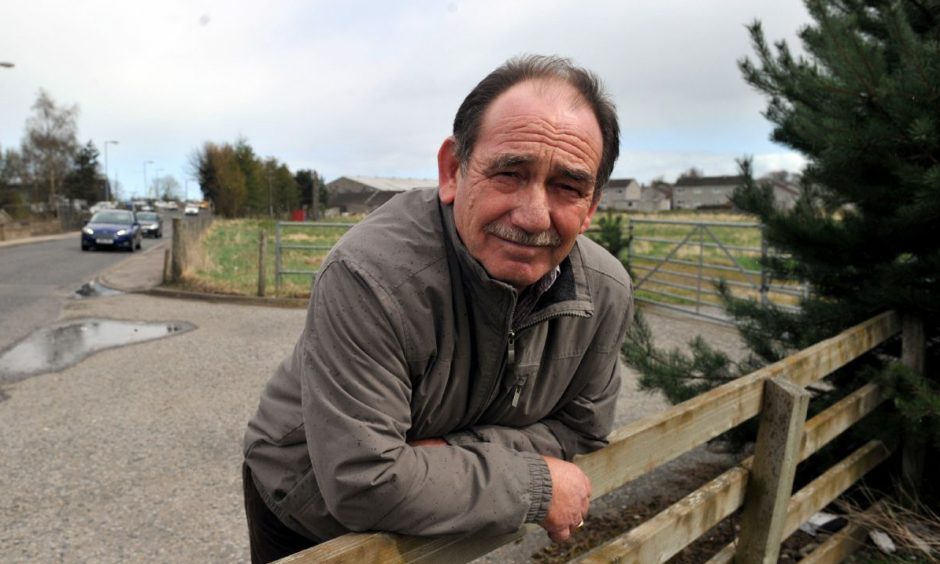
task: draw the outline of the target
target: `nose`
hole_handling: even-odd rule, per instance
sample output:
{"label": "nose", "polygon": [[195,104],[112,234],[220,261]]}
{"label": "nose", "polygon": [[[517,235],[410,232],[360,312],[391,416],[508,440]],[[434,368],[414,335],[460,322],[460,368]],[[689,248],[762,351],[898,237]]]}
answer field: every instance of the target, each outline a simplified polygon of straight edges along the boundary
{"label": "nose", "polygon": [[543,183],[532,183],[527,190],[520,190],[517,194],[517,203],[512,215],[512,221],[515,226],[530,233],[537,233],[548,231],[551,227],[550,205],[546,188]]}

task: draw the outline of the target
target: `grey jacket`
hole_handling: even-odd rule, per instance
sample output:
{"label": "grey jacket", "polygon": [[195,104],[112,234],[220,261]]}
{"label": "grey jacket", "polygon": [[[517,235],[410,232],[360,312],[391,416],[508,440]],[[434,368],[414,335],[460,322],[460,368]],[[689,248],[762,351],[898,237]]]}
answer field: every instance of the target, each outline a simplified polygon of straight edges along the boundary
{"label": "grey jacket", "polygon": [[[418,535],[450,534],[474,531],[492,535],[511,532],[526,522],[542,522],[551,499],[551,480],[542,454],[567,459],[602,447],[611,428],[619,385],[619,347],[632,314],[631,281],[619,262],[596,244],[580,236],[555,283],[518,327],[509,327],[517,295],[511,286],[490,278],[480,264],[469,255],[456,235],[451,206],[442,206],[434,189],[400,194],[349,231],[325,260],[313,289],[305,328],[291,356],[285,359],[267,385],[245,435],[245,457],[264,500],[288,527],[317,541],[354,531],[376,530]],[[443,436],[449,447],[411,447],[408,440]]]}

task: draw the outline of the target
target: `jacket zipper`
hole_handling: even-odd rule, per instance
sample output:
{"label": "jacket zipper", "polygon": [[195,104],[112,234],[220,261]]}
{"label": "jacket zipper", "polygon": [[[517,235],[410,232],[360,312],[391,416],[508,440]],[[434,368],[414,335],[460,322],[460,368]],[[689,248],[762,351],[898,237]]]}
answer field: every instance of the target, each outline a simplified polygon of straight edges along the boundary
{"label": "jacket zipper", "polygon": [[[511,375],[515,373],[516,350],[515,346],[516,332],[554,318],[566,316],[583,317],[590,317],[590,313],[571,311],[569,312],[560,312],[530,319],[528,323],[521,325],[514,330],[510,329],[508,333],[507,356],[507,362],[505,368]],[[511,404],[512,409],[518,406],[524,386],[529,378],[525,375],[515,382]],[[494,392],[498,389],[498,383]],[[491,403],[493,395],[491,395]]]}

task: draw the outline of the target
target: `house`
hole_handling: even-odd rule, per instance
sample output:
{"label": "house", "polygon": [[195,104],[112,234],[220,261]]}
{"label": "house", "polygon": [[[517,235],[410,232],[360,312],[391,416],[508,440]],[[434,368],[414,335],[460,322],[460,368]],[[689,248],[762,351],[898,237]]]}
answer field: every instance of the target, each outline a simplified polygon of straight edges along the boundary
{"label": "house", "polygon": [[744,176],[704,176],[700,177],[682,176],[676,182],[673,187],[672,202],[672,209],[732,209],[730,198],[735,189],[744,182]]}
{"label": "house", "polygon": [[378,177],[344,176],[329,182],[326,186],[329,196],[329,207],[341,213],[358,214],[367,214],[380,206],[397,194],[413,189],[426,188],[435,188],[439,185],[437,179],[422,179]]}
{"label": "house", "polygon": [[634,178],[611,179],[604,188],[599,206],[600,210],[653,212],[662,211],[670,209],[670,201],[668,197],[668,190],[664,190],[661,185],[642,187]]}
{"label": "house", "polygon": [[759,181],[766,185],[770,185],[773,191],[774,200],[776,207],[788,210],[794,206],[795,202],[798,197],[800,192],[799,188],[792,183],[777,179],[771,178],[765,178]]}
{"label": "house", "polygon": [[[704,176],[702,177],[680,177],[676,182],[673,188],[672,204],[674,209],[731,209],[733,206],[730,200],[732,194],[736,188],[744,183],[744,176]],[[799,194],[799,189],[793,183],[770,177],[766,177],[758,181],[761,185],[768,186],[772,189],[776,206],[786,210],[792,208]]]}

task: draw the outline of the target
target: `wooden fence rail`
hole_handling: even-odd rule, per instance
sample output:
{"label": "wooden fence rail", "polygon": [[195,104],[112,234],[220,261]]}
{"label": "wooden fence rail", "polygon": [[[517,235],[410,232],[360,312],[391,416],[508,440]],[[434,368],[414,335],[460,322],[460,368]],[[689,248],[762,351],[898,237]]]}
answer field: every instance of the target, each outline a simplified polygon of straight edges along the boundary
{"label": "wooden fence rail", "polygon": [[[757,415],[766,399],[765,384],[773,378],[785,387],[792,383],[802,388],[825,377],[900,332],[901,325],[898,313],[886,312],[782,360],[694,398],[654,416],[640,420],[612,433],[608,447],[574,460],[592,481],[593,496],[598,498]],[[753,463],[750,459],[718,477],[644,523],[584,555],[581,562],[663,562],[744,504],[748,481]],[[525,528],[512,534],[489,538],[470,535],[423,538],[381,533],[348,534],[281,560],[292,564],[314,562],[466,562],[526,534]],[[786,537],[813,513],[830,502],[888,455],[890,449],[877,440],[865,445],[791,497],[792,473],[781,500],[772,502],[782,518],[770,536],[757,534],[765,542],[774,535]],[[804,460],[878,406],[884,399],[884,391],[875,384],[867,384],[803,424],[797,407],[798,450],[782,457],[792,466]],[[713,562],[726,562],[736,558],[734,543],[714,557]],[[760,562],[745,555],[737,555],[738,562]],[[832,554],[843,554],[844,547],[828,548]]]}

